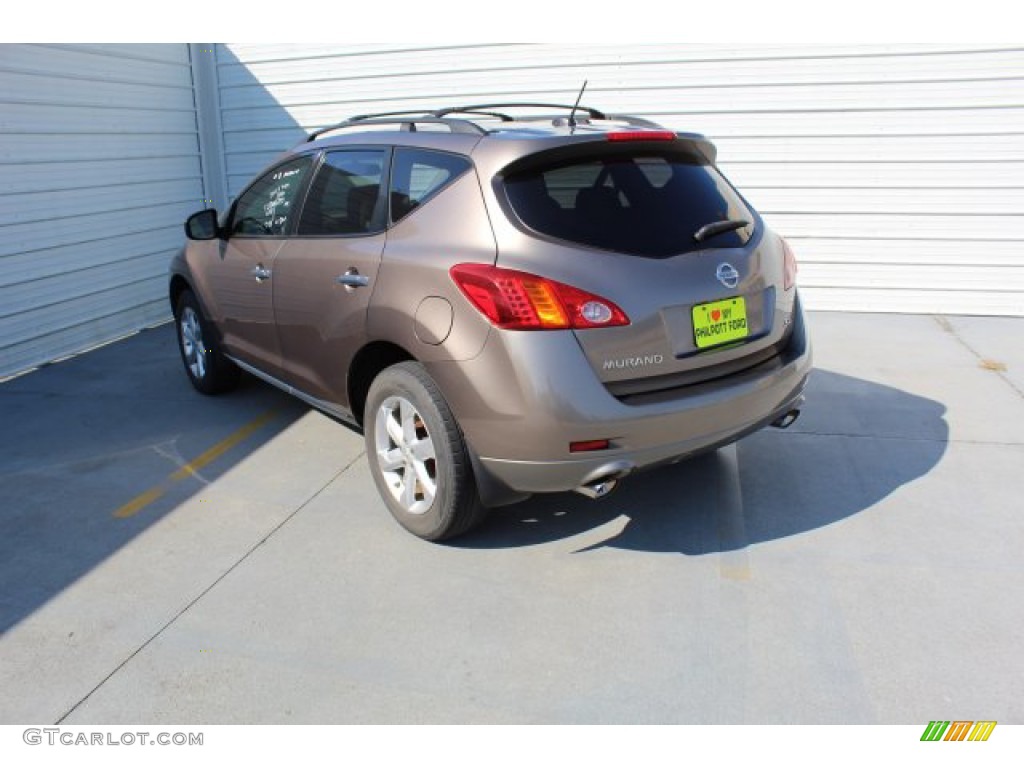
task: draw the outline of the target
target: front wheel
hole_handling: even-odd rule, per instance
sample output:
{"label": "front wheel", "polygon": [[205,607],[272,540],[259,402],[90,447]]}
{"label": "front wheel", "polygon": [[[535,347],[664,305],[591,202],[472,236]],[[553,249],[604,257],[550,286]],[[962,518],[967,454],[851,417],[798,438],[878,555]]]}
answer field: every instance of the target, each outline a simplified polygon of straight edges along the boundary
{"label": "front wheel", "polygon": [[188,376],[195,388],[205,394],[215,394],[229,390],[236,384],[240,373],[238,368],[221,353],[211,328],[203,316],[195,295],[189,290],[184,290],[179,298],[175,310],[175,322],[180,353]]}
{"label": "front wheel", "polygon": [[437,385],[421,365],[413,362],[403,362],[383,370],[371,384],[364,414],[364,431],[370,466],[377,488],[395,519],[410,532],[426,540],[439,541],[464,533],[481,521],[486,513],[479,500],[468,453],[460,430]]}

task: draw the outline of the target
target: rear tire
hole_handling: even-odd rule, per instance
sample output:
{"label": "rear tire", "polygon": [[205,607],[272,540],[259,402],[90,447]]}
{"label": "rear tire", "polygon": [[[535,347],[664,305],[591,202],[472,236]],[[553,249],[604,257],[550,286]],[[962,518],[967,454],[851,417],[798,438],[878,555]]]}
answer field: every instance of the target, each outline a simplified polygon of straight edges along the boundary
{"label": "rear tire", "polygon": [[232,389],[237,383],[240,371],[221,351],[216,337],[210,324],[205,318],[194,294],[186,289],[179,297],[175,311],[175,321],[179,349],[186,372],[194,387],[203,394],[213,395]]}
{"label": "rear tire", "polygon": [[379,492],[392,515],[407,530],[424,540],[439,541],[463,534],[481,522],[487,514],[479,499],[469,455],[459,427],[437,385],[421,365],[414,362],[401,362],[382,371],[371,384],[367,398],[363,423],[369,465]]}

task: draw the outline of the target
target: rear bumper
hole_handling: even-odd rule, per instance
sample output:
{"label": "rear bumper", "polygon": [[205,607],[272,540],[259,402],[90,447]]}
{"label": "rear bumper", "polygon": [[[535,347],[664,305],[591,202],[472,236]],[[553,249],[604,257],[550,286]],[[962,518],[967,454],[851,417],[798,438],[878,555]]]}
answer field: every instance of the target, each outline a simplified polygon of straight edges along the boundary
{"label": "rear bumper", "polygon": [[603,452],[600,459],[536,462],[483,458],[479,459],[480,466],[496,481],[512,490],[527,494],[572,490],[601,480],[622,478],[636,471],[676,462],[691,456],[727,445],[767,426],[801,404],[804,399],[801,393],[780,406],[765,417],[755,422],[730,426],[720,432],[702,435],[672,443],[626,452]]}
{"label": "rear bumper", "polygon": [[[766,426],[800,404],[813,362],[803,312],[798,301],[793,316],[794,328],[788,345],[778,356],[761,365],[726,378],[665,393],[640,404],[627,404],[615,398],[594,376],[577,343],[569,334],[506,334],[499,343],[489,341],[480,357],[468,363],[438,365],[432,372],[446,394],[473,455],[484,502],[495,506],[533,493],[567,491],[599,479],[624,476],[638,470],[668,463],[725,445]],[[611,449],[584,454],[569,453],[570,441],[610,439]]]}

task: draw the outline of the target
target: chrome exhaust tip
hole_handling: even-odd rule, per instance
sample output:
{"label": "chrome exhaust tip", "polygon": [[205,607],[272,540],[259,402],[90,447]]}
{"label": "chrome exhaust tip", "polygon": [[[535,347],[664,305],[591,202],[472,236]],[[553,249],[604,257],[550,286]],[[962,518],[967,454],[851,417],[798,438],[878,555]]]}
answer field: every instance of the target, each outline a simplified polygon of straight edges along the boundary
{"label": "chrome exhaust tip", "polygon": [[599,499],[608,496],[618,485],[618,480],[613,478],[603,478],[591,482],[573,489],[578,493],[590,499]]}
{"label": "chrome exhaust tip", "polygon": [[771,426],[781,429],[785,429],[792,425],[797,419],[801,413],[799,409],[792,409],[771,423]]}

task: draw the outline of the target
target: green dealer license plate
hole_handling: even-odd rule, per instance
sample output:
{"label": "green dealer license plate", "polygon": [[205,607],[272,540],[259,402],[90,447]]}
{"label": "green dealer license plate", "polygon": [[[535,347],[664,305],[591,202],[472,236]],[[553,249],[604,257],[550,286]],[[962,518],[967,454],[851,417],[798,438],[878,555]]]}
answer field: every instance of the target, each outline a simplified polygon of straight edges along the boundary
{"label": "green dealer license plate", "polygon": [[701,349],[726,343],[747,337],[749,332],[748,328],[745,301],[744,297],[738,297],[697,305],[692,308],[692,319],[696,346]]}

